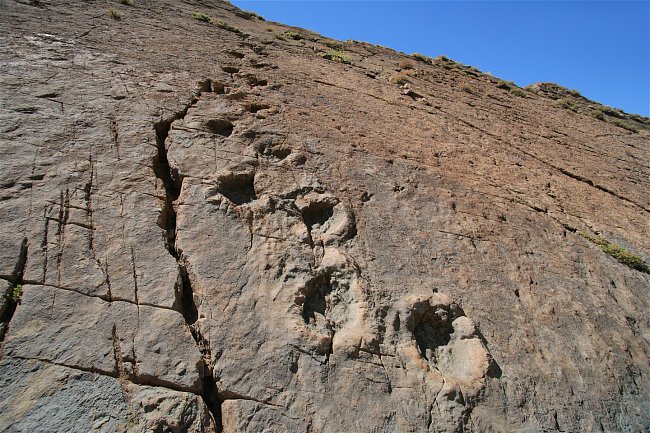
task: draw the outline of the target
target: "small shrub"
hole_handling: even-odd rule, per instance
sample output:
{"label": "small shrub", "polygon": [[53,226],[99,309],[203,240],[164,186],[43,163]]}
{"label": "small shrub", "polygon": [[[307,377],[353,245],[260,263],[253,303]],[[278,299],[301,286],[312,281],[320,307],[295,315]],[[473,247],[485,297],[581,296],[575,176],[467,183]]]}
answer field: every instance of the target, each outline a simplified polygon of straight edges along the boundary
{"label": "small shrub", "polygon": [[506,90],[510,90],[512,87],[512,83],[507,82],[503,80],[500,80],[497,84],[497,88],[503,89]]}
{"label": "small shrub", "polygon": [[632,132],[634,133],[638,133],[639,131],[637,128],[624,122],[620,120],[613,120],[612,123],[617,126]]}
{"label": "small shrub", "polygon": [[605,106],[602,108],[602,112],[607,115],[610,116],[614,117],[621,118],[623,117],[621,113],[617,110],[607,106]]}
{"label": "small shrub", "polygon": [[525,98],[526,96],[526,92],[519,88],[512,88],[510,91],[510,93],[516,96]]}
{"label": "small shrub", "polygon": [[441,55],[437,57],[437,60],[445,62],[447,62],[451,61],[450,59],[443,55]]}
{"label": "small shrub", "polygon": [[576,90],[571,89],[567,91],[570,95],[579,98],[580,98],[583,96]]}
{"label": "small shrub", "polygon": [[263,21],[265,21],[264,17],[254,12],[250,11],[242,11],[244,15],[250,19],[257,19]]}
{"label": "small shrub", "polygon": [[563,108],[573,111],[577,111],[577,107],[575,103],[569,99],[563,98],[558,101],[559,105]]}
{"label": "small shrub", "polygon": [[121,13],[118,9],[112,8],[110,8],[107,12],[108,16],[113,19],[116,20],[121,20]]}
{"label": "small shrub", "polygon": [[193,12],[192,15],[193,18],[200,21],[208,23],[210,23],[212,19],[211,18],[209,15],[203,13],[197,12]]}
{"label": "small shrub", "polygon": [[430,61],[430,59],[426,56],[423,55],[419,53],[412,53],[411,56],[414,59],[418,61],[429,63]]}
{"label": "small shrub", "polygon": [[623,264],[638,271],[650,274],[650,268],[644,260],[624,248],[601,237],[591,235],[578,230],[577,234],[593,243],[601,248],[602,251],[611,256]]}
{"label": "small shrub", "polygon": [[274,33],[274,38],[283,41],[287,41],[287,38],[283,35],[278,33]]}
{"label": "small shrub", "polygon": [[120,3],[123,5],[129,6],[133,6],[133,1],[131,0],[120,0]]}
{"label": "small shrub", "polygon": [[640,123],[650,125],[650,118],[647,118],[640,115],[632,114],[631,113],[630,118],[633,120]]}
{"label": "small shrub", "polygon": [[288,31],[284,33],[284,36],[287,38],[295,40],[300,40],[304,39],[304,36],[301,34],[297,32]]}
{"label": "small shrub", "polygon": [[414,69],[414,65],[412,61],[408,59],[402,59],[401,61],[400,59],[398,66],[402,69],[411,70],[409,69]]}
{"label": "small shrub", "polygon": [[402,85],[406,84],[409,80],[409,76],[407,74],[403,73],[398,73],[391,75],[389,78],[389,82],[393,84]]}
{"label": "small shrub", "polygon": [[333,49],[331,50],[341,51],[344,49],[342,45],[339,43],[335,41],[331,40],[326,40],[324,43],[327,47]]}
{"label": "small shrub", "polygon": [[341,63],[347,64],[351,64],[352,60],[350,56],[346,53],[342,51],[338,50],[331,50],[329,51],[323,55],[324,58]]}
{"label": "small shrub", "polygon": [[590,114],[591,116],[598,120],[605,121],[605,117],[603,112],[599,110],[594,110],[590,112]]}
{"label": "small shrub", "polygon": [[461,90],[467,93],[471,94],[475,93],[474,92],[471,86],[467,85],[468,84],[465,84],[461,85]]}
{"label": "small shrub", "polygon": [[242,31],[236,27],[226,22],[219,20],[211,20],[210,22],[216,26],[222,29],[238,34],[242,34]]}

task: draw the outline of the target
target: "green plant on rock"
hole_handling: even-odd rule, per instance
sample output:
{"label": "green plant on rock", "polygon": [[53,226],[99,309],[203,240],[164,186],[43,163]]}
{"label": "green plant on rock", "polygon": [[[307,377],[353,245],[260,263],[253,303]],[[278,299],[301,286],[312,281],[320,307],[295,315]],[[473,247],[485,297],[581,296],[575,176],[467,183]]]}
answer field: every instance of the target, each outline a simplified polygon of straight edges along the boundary
{"label": "green plant on rock", "polygon": [[339,42],[332,40],[327,40],[323,42],[325,45],[333,50],[338,51],[343,51],[344,48],[343,47]]}
{"label": "green plant on rock", "polygon": [[602,108],[602,112],[607,115],[610,116],[614,117],[621,118],[623,117],[621,112],[620,111],[613,108],[607,106],[603,106]]}
{"label": "green plant on rock", "polygon": [[115,20],[121,20],[121,13],[118,9],[114,8],[110,8],[107,12],[108,16],[111,18]]}
{"label": "green plant on rock", "polygon": [[399,61],[398,66],[402,69],[409,70],[414,69],[415,65],[414,64],[411,60],[407,59],[403,59]]}
{"label": "green plant on rock", "polygon": [[224,21],[218,20],[211,20],[211,23],[220,28],[237,34],[243,34],[243,32],[238,28]]}
{"label": "green plant on rock", "polygon": [[412,53],[411,56],[415,60],[423,62],[428,63],[430,62],[430,58],[422,54],[418,53]]}
{"label": "green plant on rock", "polygon": [[470,85],[466,84],[462,84],[460,88],[462,91],[471,94],[475,93],[474,92],[473,88]]}
{"label": "green plant on rock", "polygon": [[624,122],[620,120],[613,120],[612,123],[617,126],[632,132],[634,133],[638,133],[639,131],[637,128]]}
{"label": "green plant on rock", "polygon": [[577,111],[577,107],[575,103],[569,99],[565,98],[561,98],[563,99],[558,100],[559,105],[563,108],[573,111]]}
{"label": "green plant on rock", "polygon": [[209,15],[203,13],[197,12],[193,12],[192,14],[192,18],[203,22],[210,23],[212,19],[211,18]]}
{"label": "green plant on rock", "polygon": [[295,40],[300,40],[304,39],[304,36],[301,34],[297,32],[288,31],[284,33],[284,36],[287,38]]}
{"label": "green plant on rock", "polygon": [[594,110],[590,112],[590,115],[594,118],[598,120],[605,121],[605,117],[603,112],[600,110]]}
{"label": "green plant on rock", "polygon": [[346,53],[342,51],[338,50],[331,50],[326,53],[322,56],[326,59],[341,63],[347,64],[351,64],[352,60],[350,56]]}
{"label": "green plant on rock", "polygon": [[512,88],[513,84],[514,83],[503,81],[505,80],[500,80],[497,84],[497,88],[498,88],[506,90],[510,90]]}
{"label": "green plant on rock", "polygon": [[393,84],[402,85],[406,84],[409,80],[409,75],[408,75],[404,73],[398,73],[391,75],[389,78],[389,82]]}
{"label": "green plant on rock", "polygon": [[5,298],[11,302],[18,303],[19,303],[22,293],[23,288],[21,284],[16,284],[18,285],[13,286],[5,296]]}
{"label": "green plant on rock", "polygon": [[519,88],[512,88],[510,91],[510,93],[516,96],[525,98],[526,96],[526,92]]}
{"label": "green plant on rock", "polygon": [[629,267],[638,271],[650,274],[650,268],[646,262],[643,259],[622,247],[599,236],[593,235],[580,231],[576,233],[601,248],[602,251],[611,256],[621,263]]}
{"label": "green plant on rock", "polygon": [[265,18],[258,14],[254,12],[250,11],[242,11],[244,15],[250,19],[255,19],[263,21],[265,21]]}

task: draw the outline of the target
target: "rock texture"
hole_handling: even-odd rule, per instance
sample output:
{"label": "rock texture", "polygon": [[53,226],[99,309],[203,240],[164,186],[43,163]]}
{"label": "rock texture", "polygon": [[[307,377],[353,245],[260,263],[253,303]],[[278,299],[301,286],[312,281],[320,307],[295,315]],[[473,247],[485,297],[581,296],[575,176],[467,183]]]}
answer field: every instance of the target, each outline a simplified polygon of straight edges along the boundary
{"label": "rock texture", "polygon": [[[332,41],[312,33],[267,22],[218,1],[21,1],[0,1],[0,149],[0,269],[2,330],[0,432],[641,432],[650,430],[650,275],[644,270],[650,254],[650,119],[607,108],[548,82],[524,90],[444,58],[412,57],[366,43]],[[624,248],[626,259],[594,243],[595,236]]]}

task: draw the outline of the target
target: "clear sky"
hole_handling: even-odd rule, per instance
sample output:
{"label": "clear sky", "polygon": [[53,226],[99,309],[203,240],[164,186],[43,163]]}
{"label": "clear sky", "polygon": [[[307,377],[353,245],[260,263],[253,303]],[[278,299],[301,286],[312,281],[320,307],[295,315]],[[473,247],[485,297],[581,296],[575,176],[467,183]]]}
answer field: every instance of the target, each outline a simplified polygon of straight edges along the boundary
{"label": "clear sky", "polygon": [[367,0],[363,1],[277,0],[233,0],[233,4],[243,9],[255,11],[267,19],[312,30],[332,38],[343,40],[352,39],[381,45],[408,53],[418,52],[433,57],[443,55],[522,86],[541,81],[550,81],[578,91],[590,99],[634,113],[650,116],[650,0],[620,1],[580,0],[575,1],[491,0],[463,1],[405,1]]}

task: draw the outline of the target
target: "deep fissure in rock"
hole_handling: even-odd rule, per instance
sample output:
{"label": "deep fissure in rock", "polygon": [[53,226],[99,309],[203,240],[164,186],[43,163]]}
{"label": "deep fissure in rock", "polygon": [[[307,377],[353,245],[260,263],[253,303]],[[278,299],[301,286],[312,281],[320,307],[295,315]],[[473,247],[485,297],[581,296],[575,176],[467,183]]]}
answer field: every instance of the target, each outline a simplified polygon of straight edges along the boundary
{"label": "deep fissure in rock", "polygon": [[192,325],[198,320],[198,310],[193,298],[193,291],[187,269],[185,264],[179,263],[179,276],[175,288],[176,300],[175,305],[180,311],[188,325]]}
{"label": "deep fissure in rock", "polygon": [[[153,169],[156,176],[162,181],[165,192],[165,197],[160,216],[159,225],[165,232],[165,242],[168,252],[176,259],[179,274],[175,289],[176,299],[175,306],[183,316],[191,331],[192,336],[203,355],[204,373],[201,396],[215,422],[215,431],[219,433],[223,430],[221,414],[221,403],[217,397],[217,389],[209,360],[205,360],[205,347],[209,347],[209,342],[205,340],[201,334],[195,331],[192,325],[198,320],[198,310],[193,299],[193,291],[186,264],[182,260],[182,254],[176,247],[177,214],[174,204],[180,195],[183,178],[176,168],[170,166],[167,154],[166,141],[173,122],[184,118],[190,108],[199,100],[195,97],[183,110],[154,124],[156,136],[157,152],[153,159]],[[202,89],[213,89],[212,83],[208,86],[204,84]],[[196,95],[200,97],[200,90]]]}
{"label": "deep fissure in rock", "polygon": [[220,433],[223,431],[223,427],[221,405],[223,401],[218,398],[218,393],[215,381],[211,371],[209,376],[205,376],[203,382],[203,387],[202,398],[208,409],[212,415],[215,423],[215,432]]}
{"label": "deep fissure in rock", "polygon": [[20,297],[22,294],[23,277],[25,266],[27,261],[28,247],[28,243],[27,238],[24,238],[21,244],[18,260],[14,268],[13,274],[9,276],[9,281],[11,285],[3,296],[5,296],[5,301],[3,309],[0,312],[0,342],[4,341],[5,334],[16,310],[17,306],[20,302]]}

